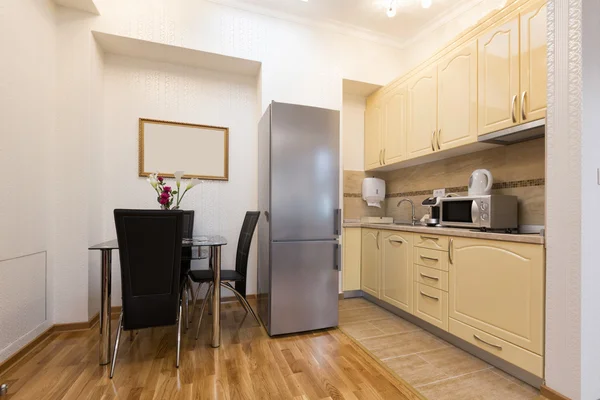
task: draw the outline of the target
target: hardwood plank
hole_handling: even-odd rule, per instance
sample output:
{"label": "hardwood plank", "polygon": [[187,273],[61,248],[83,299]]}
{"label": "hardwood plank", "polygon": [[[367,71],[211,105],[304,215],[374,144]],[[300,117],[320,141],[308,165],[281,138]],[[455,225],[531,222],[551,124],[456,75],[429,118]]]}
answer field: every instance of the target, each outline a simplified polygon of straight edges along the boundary
{"label": "hardwood plank", "polygon": [[413,388],[398,380],[343,333],[336,329],[272,338],[250,318],[238,304],[224,304],[222,319],[222,346],[216,350],[210,347],[210,317],[203,320],[200,339],[194,340],[195,324],[182,338],[181,368],[175,369],[176,327],[168,327],[142,330],[130,340],[129,335],[122,335],[114,379],[108,379],[109,367],[97,365],[98,329],[52,333],[2,375],[0,381],[9,383],[8,400],[35,399],[129,399],[133,400],[160,399],[275,399],[389,399],[412,400],[422,399]]}

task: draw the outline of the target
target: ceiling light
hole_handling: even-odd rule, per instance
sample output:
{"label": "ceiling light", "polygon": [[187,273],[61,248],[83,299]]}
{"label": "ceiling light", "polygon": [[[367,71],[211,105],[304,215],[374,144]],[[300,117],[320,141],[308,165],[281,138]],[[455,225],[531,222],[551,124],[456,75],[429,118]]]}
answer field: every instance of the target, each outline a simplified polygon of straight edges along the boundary
{"label": "ceiling light", "polygon": [[395,0],[391,0],[386,12],[388,17],[393,18],[395,15],[396,17],[397,9],[396,2]]}
{"label": "ceiling light", "polygon": [[421,4],[423,8],[429,8],[432,4],[432,0],[421,0]]}

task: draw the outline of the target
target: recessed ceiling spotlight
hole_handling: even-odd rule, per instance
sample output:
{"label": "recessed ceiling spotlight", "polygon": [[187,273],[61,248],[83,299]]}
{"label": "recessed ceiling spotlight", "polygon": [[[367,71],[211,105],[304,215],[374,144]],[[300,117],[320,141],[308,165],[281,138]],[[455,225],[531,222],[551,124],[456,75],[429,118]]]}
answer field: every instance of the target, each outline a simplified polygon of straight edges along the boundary
{"label": "recessed ceiling spotlight", "polygon": [[421,0],[421,4],[423,8],[429,8],[432,4],[432,0]]}
{"label": "recessed ceiling spotlight", "polygon": [[391,0],[386,12],[388,17],[392,18],[396,16],[397,10],[396,0]]}

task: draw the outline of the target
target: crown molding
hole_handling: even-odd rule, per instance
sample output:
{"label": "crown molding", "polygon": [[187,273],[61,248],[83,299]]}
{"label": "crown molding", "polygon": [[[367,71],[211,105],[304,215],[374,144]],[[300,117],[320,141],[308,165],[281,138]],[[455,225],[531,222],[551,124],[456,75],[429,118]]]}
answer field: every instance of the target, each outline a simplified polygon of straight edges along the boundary
{"label": "crown molding", "polygon": [[463,13],[486,0],[465,0],[459,1],[457,6],[447,13],[425,25],[417,34],[410,38],[403,40],[387,34],[371,30],[358,26],[324,18],[319,20],[315,20],[291,14],[286,12],[269,9],[265,7],[249,4],[242,0],[205,0],[213,3],[249,12],[279,19],[296,23],[319,28],[345,35],[378,43],[399,49],[403,49],[412,44],[424,38],[432,32],[449,23]]}

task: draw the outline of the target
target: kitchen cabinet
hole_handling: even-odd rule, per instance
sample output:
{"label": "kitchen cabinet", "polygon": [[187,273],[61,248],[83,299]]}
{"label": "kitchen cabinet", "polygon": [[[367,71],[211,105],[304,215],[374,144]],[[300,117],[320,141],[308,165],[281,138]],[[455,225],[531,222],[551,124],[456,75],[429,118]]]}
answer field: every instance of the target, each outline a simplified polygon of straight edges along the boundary
{"label": "kitchen cabinet", "polygon": [[418,282],[414,282],[414,315],[427,322],[444,330],[448,331],[448,293],[439,289],[428,286]]}
{"label": "kitchen cabinet", "polygon": [[409,313],[413,312],[412,307],[413,287],[412,238],[412,234],[406,232],[382,231],[381,274],[380,295],[380,299],[392,305]]}
{"label": "kitchen cabinet", "polygon": [[407,89],[406,85],[401,85],[392,90],[384,99],[383,113],[384,117],[383,132],[383,152],[382,157],[384,165],[391,164],[401,161],[406,158],[407,122]]}
{"label": "kitchen cabinet", "polygon": [[451,240],[449,255],[449,317],[534,353],[543,355],[544,297],[544,246],[528,244],[456,237]]}
{"label": "kitchen cabinet", "polygon": [[343,292],[359,290],[361,289],[361,228],[344,228],[343,233],[343,239],[342,243],[343,249],[342,286]]}
{"label": "kitchen cabinet", "polygon": [[520,74],[521,92],[520,102],[522,123],[546,117],[547,97],[547,50],[546,27],[546,1],[535,3],[523,11],[520,16],[520,28],[521,50]]}
{"label": "kitchen cabinet", "polygon": [[381,242],[380,238],[381,234],[380,230],[368,229],[362,229],[361,242],[362,246],[361,269],[361,290],[375,297],[379,298],[380,282],[380,252]]}
{"label": "kitchen cabinet", "polygon": [[408,106],[407,115],[408,119],[407,142],[407,158],[414,158],[430,154],[435,152],[434,139],[437,129],[437,65],[430,65],[410,79],[408,83]]}
{"label": "kitchen cabinet", "polygon": [[477,117],[477,43],[473,42],[446,56],[438,65],[438,86],[437,93],[438,101],[437,129],[435,144],[436,150],[444,150],[476,142],[478,134]]}
{"label": "kitchen cabinet", "polygon": [[382,115],[381,106],[379,98],[376,94],[367,99],[365,115],[365,127],[364,146],[365,152],[364,156],[365,160],[365,170],[376,168],[382,165],[382,146],[381,142],[382,130]]}
{"label": "kitchen cabinet", "polygon": [[478,70],[479,92],[478,100],[479,134],[484,134],[513,126],[519,122],[517,111],[519,91],[519,19],[515,18],[490,30],[478,40]]}

